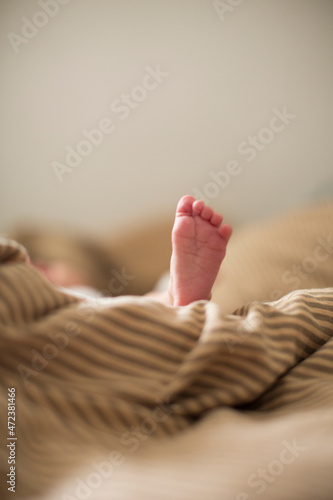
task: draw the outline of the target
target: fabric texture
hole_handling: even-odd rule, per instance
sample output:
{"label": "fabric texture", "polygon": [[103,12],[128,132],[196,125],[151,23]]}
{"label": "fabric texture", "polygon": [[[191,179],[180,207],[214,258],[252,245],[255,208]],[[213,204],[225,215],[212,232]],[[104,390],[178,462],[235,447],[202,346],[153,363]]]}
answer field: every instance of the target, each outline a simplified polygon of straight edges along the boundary
{"label": "fabric texture", "polygon": [[[221,499],[248,500],[260,496],[267,499],[289,498],[307,500],[332,498],[331,466],[333,458],[333,288],[296,290],[274,302],[254,301],[226,315],[215,302],[200,301],[181,308],[165,306],[149,298],[128,297],[83,300],[56,289],[28,264],[25,249],[12,241],[2,240],[0,246],[0,322],[1,435],[3,441],[0,454],[2,475],[5,480],[9,470],[7,415],[8,389],[14,388],[16,396],[15,454],[16,478],[16,498],[79,499],[83,498],[106,499]],[[6,480],[1,481],[1,498],[12,498]]]}

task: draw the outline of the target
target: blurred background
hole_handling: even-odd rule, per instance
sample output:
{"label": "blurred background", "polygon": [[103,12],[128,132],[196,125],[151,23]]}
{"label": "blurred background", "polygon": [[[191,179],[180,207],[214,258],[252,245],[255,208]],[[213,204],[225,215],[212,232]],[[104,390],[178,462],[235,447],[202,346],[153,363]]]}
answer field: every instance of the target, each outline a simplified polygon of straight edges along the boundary
{"label": "blurred background", "polygon": [[0,50],[2,71],[1,116],[0,232],[7,233],[18,223],[26,222],[71,227],[93,234],[117,231],[161,214],[172,213],[179,197],[186,193],[204,197],[215,209],[223,211],[233,223],[245,224],[331,192],[333,183],[332,163],[333,5],[332,0],[121,0],[13,0],[1,3],[1,36]]}

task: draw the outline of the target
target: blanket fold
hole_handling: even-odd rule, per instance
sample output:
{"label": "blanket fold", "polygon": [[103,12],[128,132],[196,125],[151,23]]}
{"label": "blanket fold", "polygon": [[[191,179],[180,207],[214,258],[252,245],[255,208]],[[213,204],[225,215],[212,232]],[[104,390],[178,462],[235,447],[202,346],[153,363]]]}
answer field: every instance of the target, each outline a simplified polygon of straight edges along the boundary
{"label": "blanket fold", "polygon": [[[274,302],[253,302],[225,316],[216,303],[200,301],[181,308],[165,306],[149,298],[128,297],[83,300],[60,291],[47,282],[27,261],[24,250],[11,241],[1,240],[0,245],[0,323],[1,435],[7,437],[7,408],[8,388],[15,388],[17,405],[17,491],[22,498],[43,493],[72,468],[84,462],[88,452],[129,447],[133,429],[139,429],[147,436],[171,436],[187,428],[214,409],[229,407],[260,411],[311,405],[308,395],[315,398],[317,406],[331,394],[331,378],[324,378],[328,368],[331,375],[333,324],[333,288],[295,291]],[[1,453],[0,462],[3,472],[8,468],[6,454]],[[2,483],[1,493],[4,498],[8,488]],[[312,377],[313,385],[304,383]]]}

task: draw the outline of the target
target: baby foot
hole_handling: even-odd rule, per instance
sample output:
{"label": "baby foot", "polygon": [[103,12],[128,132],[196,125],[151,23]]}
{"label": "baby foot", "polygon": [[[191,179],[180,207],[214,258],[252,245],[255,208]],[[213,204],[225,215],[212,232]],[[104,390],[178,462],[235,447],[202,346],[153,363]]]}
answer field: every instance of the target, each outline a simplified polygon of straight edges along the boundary
{"label": "baby foot", "polygon": [[183,196],[178,204],[172,234],[172,243],[173,249],[171,258],[169,292],[174,305],[186,305],[197,300],[209,300],[212,288],[226,251],[227,244],[232,232],[231,225],[222,224],[223,217],[204,204],[203,200],[196,200],[191,196]]}

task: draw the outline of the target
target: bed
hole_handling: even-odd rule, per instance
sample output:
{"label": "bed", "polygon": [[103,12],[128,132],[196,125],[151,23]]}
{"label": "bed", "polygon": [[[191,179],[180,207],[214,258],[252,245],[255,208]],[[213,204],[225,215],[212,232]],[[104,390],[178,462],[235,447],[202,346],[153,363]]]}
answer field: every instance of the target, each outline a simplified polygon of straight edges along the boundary
{"label": "bed", "polygon": [[57,289],[27,262],[27,250],[15,241],[2,238],[0,246],[0,334],[1,422],[1,498],[14,498],[55,500],[92,499],[146,500],[165,499],[229,500],[278,499],[308,500],[333,499],[333,202],[327,202],[305,207],[235,232],[210,301],[199,301],[182,308],[169,307],[147,297],[123,296],[107,299],[83,299]]}

